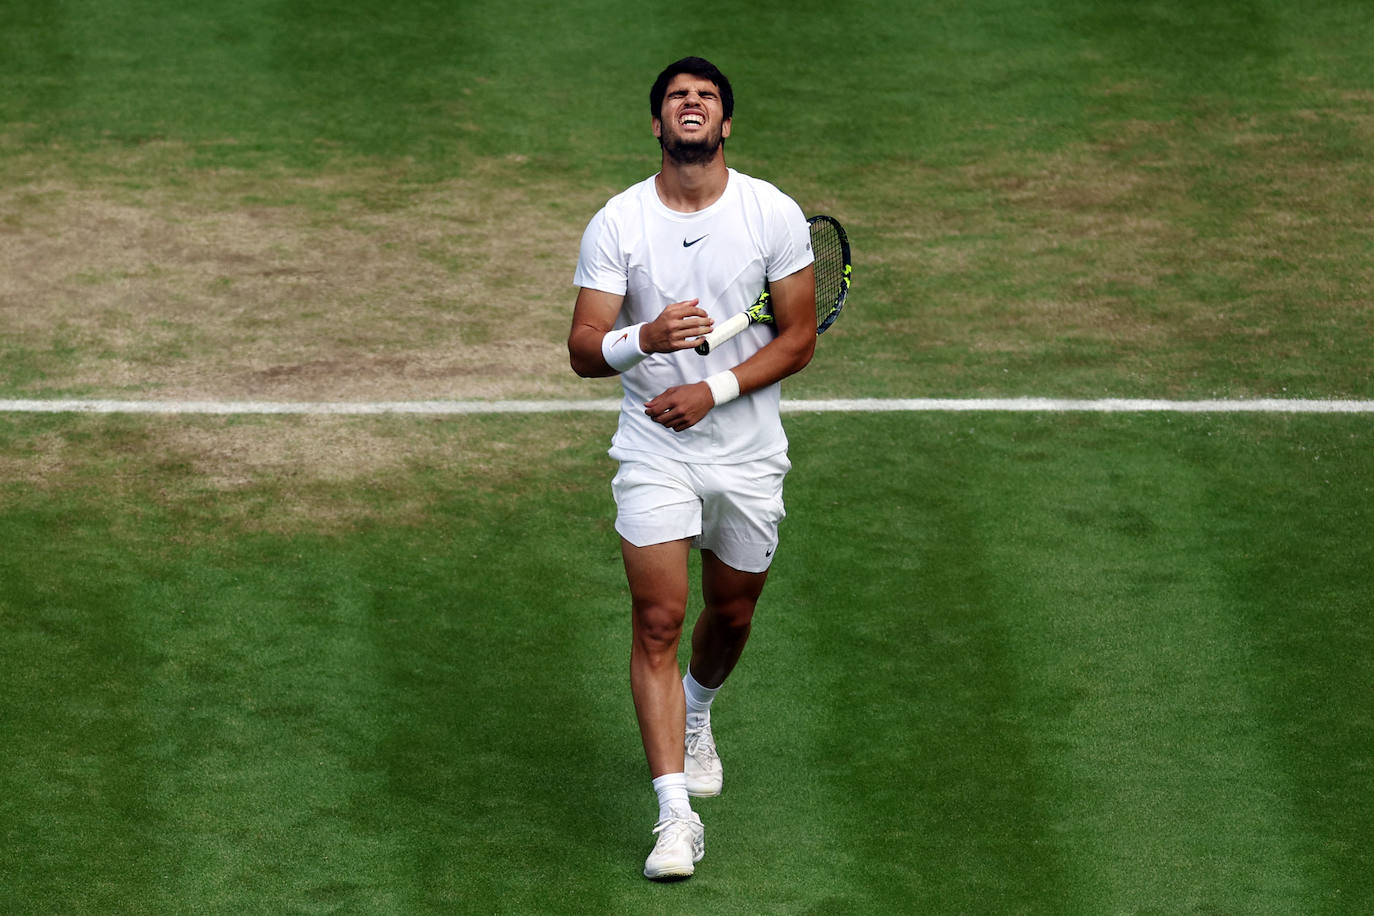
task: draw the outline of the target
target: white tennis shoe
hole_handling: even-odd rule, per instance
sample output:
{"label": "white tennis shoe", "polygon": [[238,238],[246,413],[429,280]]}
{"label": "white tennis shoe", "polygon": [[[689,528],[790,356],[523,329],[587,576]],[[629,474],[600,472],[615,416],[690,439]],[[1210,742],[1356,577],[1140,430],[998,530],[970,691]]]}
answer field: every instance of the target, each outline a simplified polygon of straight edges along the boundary
{"label": "white tennis shoe", "polygon": [[704,828],[696,812],[679,813],[675,810],[671,816],[660,820],[652,831],[658,836],[654,848],[645,862],[644,874],[647,878],[658,880],[690,877],[694,872],[695,864],[704,857]]}
{"label": "white tennis shoe", "polygon": [[695,797],[713,797],[721,794],[723,785],[723,768],[717,752],[709,720],[699,728],[688,728],[685,737],[684,765],[688,794]]}

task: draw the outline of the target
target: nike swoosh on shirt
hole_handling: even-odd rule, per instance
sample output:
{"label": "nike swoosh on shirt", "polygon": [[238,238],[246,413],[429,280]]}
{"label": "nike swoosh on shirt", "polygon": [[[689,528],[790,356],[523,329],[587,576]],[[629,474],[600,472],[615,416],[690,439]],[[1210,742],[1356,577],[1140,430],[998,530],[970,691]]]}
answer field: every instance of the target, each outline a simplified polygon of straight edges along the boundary
{"label": "nike swoosh on shirt", "polygon": [[684,239],[683,244],[682,242],[684,248],[688,248],[691,247],[709,236],[709,234],[701,236],[697,239],[690,242]]}

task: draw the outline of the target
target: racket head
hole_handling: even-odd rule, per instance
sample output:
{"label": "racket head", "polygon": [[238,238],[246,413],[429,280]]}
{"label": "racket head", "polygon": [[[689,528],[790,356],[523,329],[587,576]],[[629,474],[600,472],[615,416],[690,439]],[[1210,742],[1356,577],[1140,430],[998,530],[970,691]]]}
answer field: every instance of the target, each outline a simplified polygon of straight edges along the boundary
{"label": "racket head", "polygon": [[815,275],[817,334],[824,333],[839,316],[851,285],[852,265],[849,241],[843,228],[837,220],[827,215],[819,215],[809,218]]}

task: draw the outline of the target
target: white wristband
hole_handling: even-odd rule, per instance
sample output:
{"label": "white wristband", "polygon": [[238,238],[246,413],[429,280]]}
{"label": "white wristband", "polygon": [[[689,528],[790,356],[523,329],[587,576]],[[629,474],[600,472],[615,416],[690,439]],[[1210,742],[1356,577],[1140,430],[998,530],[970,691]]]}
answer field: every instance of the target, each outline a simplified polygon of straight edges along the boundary
{"label": "white wristband", "polygon": [[734,373],[728,369],[706,378],[705,381],[712,393],[715,405],[720,406],[737,398],[741,392],[738,380]]}
{"label": "white wristband", "polygon": [[649,355],[640,348],[640,332],[643,324],[636,324],[626,328],[613,330],[605,335],[602,342],[602,353],[606,363],[618,372],[623,372],[633,367],[642,361]]}

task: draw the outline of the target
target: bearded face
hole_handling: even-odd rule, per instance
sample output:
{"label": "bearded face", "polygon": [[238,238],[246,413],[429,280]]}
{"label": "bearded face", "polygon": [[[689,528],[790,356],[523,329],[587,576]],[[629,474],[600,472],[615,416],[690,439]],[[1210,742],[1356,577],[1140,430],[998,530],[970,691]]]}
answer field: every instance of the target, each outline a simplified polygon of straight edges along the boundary
{"label": "bearded face", "polygon": [[674,161],[680,164],[698,164],[710,161],[719,151],[730,131],[730,120],[724,118],[722,102],[717,87],[709,80],[687,74],[679,74],[669,83],[659,117],[653,120],[654,131],[664,152]]}
{"label": "bearded face", "polygon": [[723,139],[720,129],[702,136],[690,137],[668,131],[659,138],[661,147],[673,161],[683,165],[709,162],[723,145]]}

